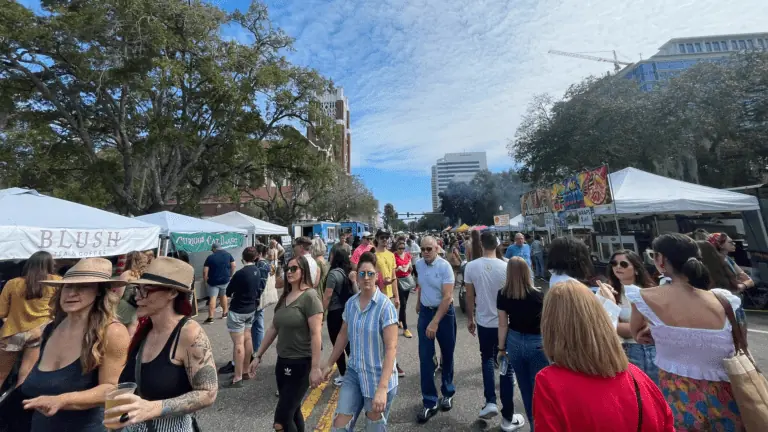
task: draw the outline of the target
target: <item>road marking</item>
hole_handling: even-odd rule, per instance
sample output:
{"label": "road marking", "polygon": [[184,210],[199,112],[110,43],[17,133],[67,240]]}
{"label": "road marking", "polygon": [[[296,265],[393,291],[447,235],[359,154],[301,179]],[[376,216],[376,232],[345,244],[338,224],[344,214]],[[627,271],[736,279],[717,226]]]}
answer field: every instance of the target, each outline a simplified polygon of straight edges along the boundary
{"label": "road marking", "polygon": [[[302,414],[305,419],[309,418],[314,408],[322,396],[323,391],[324,391],[330,381],[331,380],[327,380],[320,384],[317,388],[313,389],[310,393],[304,400],[302,404],[301,410]],[[331,376],[336,370],[336,366],[335,363],[331,371]]]}
{"label": "road marking", "polygon": [[747,330],[750,332],[754,332],[764,334],[768,334],[768,331],[763,330],[749,329]]}
{"label": "road marking", "polygon": [[316,432],[330,432],[339,396],[340,389],[341,388],[337,387],[332,394],[325,409],[318,422],[314,430]]}

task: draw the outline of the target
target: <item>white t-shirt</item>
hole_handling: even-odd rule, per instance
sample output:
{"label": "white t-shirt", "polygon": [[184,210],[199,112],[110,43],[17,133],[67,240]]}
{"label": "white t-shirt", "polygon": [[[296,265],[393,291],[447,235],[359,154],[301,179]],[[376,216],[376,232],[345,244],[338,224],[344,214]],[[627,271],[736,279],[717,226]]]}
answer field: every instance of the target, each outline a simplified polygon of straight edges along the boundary
{"label": "white t-shirt", "polygon": [[317,279],[318,275],[317,272],[318,268],[317,263],[310,253],[308,253],[304,255],[304,256],[308,262],[311,274],[311,279],[314,287],[315,286],[317,285]]}
{"label": "white t-shirt", "polygon": [[506,281],[506,272],[507,266],[504,261],[496,258],[487,258],[483,257],[472,261],[467,264],[464,273],[464,282],[473,284],[476,296],[477,315],[476,320],[478,325],[488,328],[498,328],[498,311],[496,301],[499,290],[503,287]]}

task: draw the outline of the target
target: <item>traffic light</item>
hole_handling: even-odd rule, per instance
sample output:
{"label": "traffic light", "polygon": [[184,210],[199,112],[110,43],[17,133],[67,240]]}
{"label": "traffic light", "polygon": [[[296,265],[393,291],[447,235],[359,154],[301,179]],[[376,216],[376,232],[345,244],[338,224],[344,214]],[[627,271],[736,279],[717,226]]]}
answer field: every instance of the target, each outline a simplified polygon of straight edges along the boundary
{"label": "traffic light", "polygon": [[406,218],[410,218],[410,214],[408,211],[406,214]]}

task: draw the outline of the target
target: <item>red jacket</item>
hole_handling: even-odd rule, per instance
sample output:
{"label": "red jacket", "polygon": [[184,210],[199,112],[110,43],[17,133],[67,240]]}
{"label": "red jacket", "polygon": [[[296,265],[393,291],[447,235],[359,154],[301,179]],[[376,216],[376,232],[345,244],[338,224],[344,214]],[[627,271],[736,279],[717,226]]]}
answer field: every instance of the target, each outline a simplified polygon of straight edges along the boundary
{"label": "red jacket", "polygon": [[[542,369],[536,376],[533,404],[535,432],[636,432],[638,424],[638,404],[632,377],[628,371],[623,372],[612,378],[605,378],[587,375],[554,365]],[[642,432],[674,432],[674,424],[672,412],[658,387],[647,375],[634,365],[628,364],[638,384],[642,400],[643,414]]]}

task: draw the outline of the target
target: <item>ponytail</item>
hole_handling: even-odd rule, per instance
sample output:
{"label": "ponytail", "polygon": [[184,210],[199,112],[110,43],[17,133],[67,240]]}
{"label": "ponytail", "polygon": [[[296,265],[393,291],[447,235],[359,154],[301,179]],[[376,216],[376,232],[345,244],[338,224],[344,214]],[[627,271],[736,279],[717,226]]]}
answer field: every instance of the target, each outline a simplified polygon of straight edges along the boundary
{"label": "ponytail", "polygon": [[699,289],[708,290],[711,285],[711,277],[707,268],[701,260],[696,257],[691,257],[685,262],[680,270],[683,275],[688,279],[688,283],[692,286]]}

